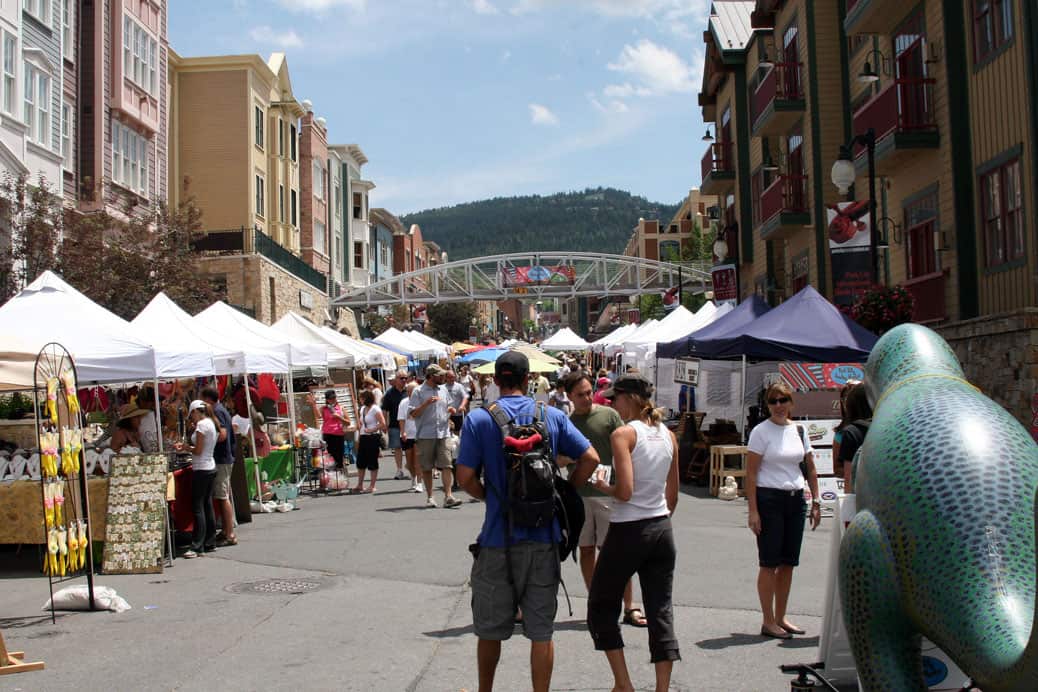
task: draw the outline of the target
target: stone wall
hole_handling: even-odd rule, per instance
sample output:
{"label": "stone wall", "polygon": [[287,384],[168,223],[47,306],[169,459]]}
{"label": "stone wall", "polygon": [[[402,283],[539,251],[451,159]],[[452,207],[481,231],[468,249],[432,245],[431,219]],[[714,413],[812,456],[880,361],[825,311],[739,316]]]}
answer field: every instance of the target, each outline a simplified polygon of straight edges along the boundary
{"label": "stone wall", "polygon": [[1004,407],[1026,427],[1030,430],[1032,418],[1032,402],[1038,391],[1038,308],[1026,308],[1021,310],[982,317],[941,326],[936,330],[950,343],[962,365],[967,379],[981,389],[983,393]]}
{"label": "stone wall", "polygon": [[[201,258],[200,265],[209,278],[226,283],[227,302],[254,312],[254,318],[265,324],[273,324],[291,311],[305,317],[317,325],[327,324],[327,313],[331,313],[329,296],[261,255],[251,254]],[[356,319],[351,309],[343,308],[339,310],[338,322],[330,326],[337,331],[343,331],[356,338],[358,334]]]}

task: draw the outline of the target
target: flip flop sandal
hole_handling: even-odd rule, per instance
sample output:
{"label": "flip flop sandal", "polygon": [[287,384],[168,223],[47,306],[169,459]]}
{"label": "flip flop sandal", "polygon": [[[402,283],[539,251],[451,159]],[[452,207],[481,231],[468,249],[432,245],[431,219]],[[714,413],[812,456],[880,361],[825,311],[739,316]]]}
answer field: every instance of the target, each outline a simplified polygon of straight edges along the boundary
{"label": "flip flop sandal", "polygon": [[647,627],[648,624],[643,611],[639,608],[634,608],[624,611],[623,623],[636,627],[643,628]]}

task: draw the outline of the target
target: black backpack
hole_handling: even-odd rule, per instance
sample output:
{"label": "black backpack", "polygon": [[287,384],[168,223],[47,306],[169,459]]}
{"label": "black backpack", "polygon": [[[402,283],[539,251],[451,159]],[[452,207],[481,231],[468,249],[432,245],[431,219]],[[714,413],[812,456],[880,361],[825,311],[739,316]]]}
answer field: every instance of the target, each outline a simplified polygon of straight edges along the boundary
{"label": "black backpack", "polygon": [[563,539],[559,546],[560,559],[565,560],[572,553],[574,557],[584,520],[583,503],[578,493],[561,474],[552,449],[550,435],[545,419],[545,404],[535,402],[530,424],[518,424],[495,402],[484,407],[502,431],[507,486],[504,493],[496,492],[506,514],[506,529],[510,543],[512,527],[516,526],[532,529],[550,527],[553,519],[558,518]]}

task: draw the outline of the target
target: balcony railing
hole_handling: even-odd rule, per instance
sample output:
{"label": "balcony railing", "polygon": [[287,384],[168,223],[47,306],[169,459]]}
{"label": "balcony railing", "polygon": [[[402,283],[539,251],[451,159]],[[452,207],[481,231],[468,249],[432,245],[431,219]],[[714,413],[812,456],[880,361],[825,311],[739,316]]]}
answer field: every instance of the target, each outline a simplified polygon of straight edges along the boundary
{"label": "balcony railing", "polygon": [[[934,131],[937,127],[933,102],[933,89],[935,80],[931,78],[899,78],[861,107],[855,114],[853,119],[855,132],[862,133],[871,128],[875,131],[877,141],[892,133],[904,133]],[[855,151],[856,156],[865,150],[859,146]]]}
{"label": "balcony railing", "polygon": [[752,96],[752,122],[756,123],[758,118],[772,102],[779,100],[796,101],[804,98],[800,75],[800,63],[776,63],[774,67],[769,71],[758,85]]}
{"label": "balcony railing", "polygon": [[947,319],[945,292],[947,277],[947,270],[924,275],[903,281],[901,284],[914,298],[912,321],[919,323],[932,323]]}
{"label": "balcony railing", "polygon": [[327,279],[326,275],[315,269],[300,258],[258,229],[254,229],[254,250],[297,277],[323,292],[327,292]]}
{"label": "balcony railing", "polygon": [[706,179],[711,173],[728,172],[734,172],[731,157],[731,142],[716,142],[709,145],[701,161],[701,179]]}
{"label": "balcony railing", "polygon": [[244,234],[243,229],[222,231],[210,231],[191,240],[191,249],[197,252],[214,255],[241,254],[244,250]]}
{"label": "balcony railing", "polygon": [[760,206],[761,222],[765,222],[779,214],[803,214],[808,212],[807,195],[807,177],[803,175],[779,175],[777,179],[762,193]]}

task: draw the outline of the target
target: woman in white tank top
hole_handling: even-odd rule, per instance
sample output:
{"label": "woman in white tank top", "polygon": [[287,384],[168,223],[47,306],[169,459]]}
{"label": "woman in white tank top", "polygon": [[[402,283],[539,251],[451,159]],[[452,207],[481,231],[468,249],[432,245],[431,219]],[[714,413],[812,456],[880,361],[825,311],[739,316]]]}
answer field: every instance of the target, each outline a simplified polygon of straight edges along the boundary
{"label": "woman in white tank top", "polygon": [[627,423],[613,432],[611,438],[615,484],[596,476],[594,487],[614,498],[608,532],[597,561],[589,592],[587,621],[596,650],[604,650],[614,676],[614,690],[634,690],[627,668],[618,621],[625,585],[635,573],[639,575],[648,626],[651,661],[655,665],[656,689],[669,689],[673,661],[681,659],[673,624],[672,591],[676,553],[670,517],[677,503],[679,486],[677,445],[675,437],[661,422],[661,417],[651,400],[653,385],[639,373],[628,373],[620,377],[603,394]]}

